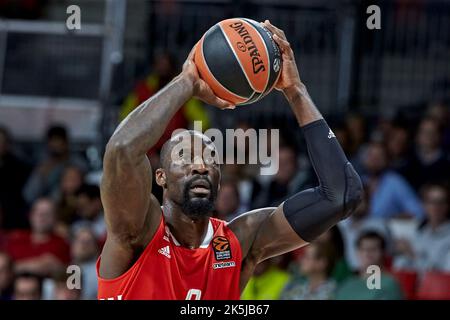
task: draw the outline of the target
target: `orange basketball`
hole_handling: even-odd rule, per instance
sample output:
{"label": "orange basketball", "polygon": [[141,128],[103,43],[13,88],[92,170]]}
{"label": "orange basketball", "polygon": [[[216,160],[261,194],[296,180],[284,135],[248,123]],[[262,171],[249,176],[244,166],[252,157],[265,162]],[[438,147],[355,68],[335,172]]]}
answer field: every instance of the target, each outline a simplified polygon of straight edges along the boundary
{"label": "orange basketball", "polygon": [[272,38],[272,33],[253,20],[244,18],[233,18],[219,22],[208,30],[201,39],[196,49],[194,59],[201,77],[212,89],[217,96],[236,105],[248,104],[258,101],[272,90],[279,76],[281,67],[281,57],[279,48]]}

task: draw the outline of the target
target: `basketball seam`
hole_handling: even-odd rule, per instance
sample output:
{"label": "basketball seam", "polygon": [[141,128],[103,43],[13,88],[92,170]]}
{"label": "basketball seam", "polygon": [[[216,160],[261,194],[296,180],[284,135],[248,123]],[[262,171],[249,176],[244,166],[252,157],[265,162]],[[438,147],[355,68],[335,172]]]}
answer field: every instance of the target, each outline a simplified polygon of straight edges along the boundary
{"label": "basketball seam", "polygon": [[205,58],[203,43],[204,45],[204,38],[201,44],[201,47],[202,59],[207,70],[211,76],[217,83],[217,84],[230,94],[245,100],[249,98],[243,97],[233,92],[228,89],[219,81],[216,78],[209,68]]}
{"label": "basketball seam", "polygon": [[248,76],[245,70],[242,65],[240,60],[235,51],[231,43],[223,29],[221,25],[220,24],[218,25],[227,42],[233,53],[235,57],[238,62],[241,69],[246,78],[249,85],[253,90],[254,92],[257,91],[253,86],[252,83],[248,77]]}
{"label": "basketball seam", "polygon": [[268,73],[266,83],[264,87],[264,90],[261,91],[262,95],[264,94],[265,90],[266,90],[270,80],[271,71],[271,67],[270,64],[271,64],[269,52],[266,44],[263,37],[260,33],[257,27],[252,24],[254,23],[249,22],[248,19],[242,19],[257,31],[256,32],[262,41],[263,44],[267,55],[267,61]]}
{"label": "basketball seam", "polygon": [[251,95],[245,102],[241,103],[241,105],[244,105],[249,103],[250,100],[251,102],[251,100],[257,92],[255,91],[253,91],[253,93]]}
{"label": "basketball seam", "polygon": [[271,90],[269,90],[262,95],[265,96],[273,90],[278,81],[281,74],[281,70],[280,70],[277,75],[273,84],[272,83],[272,87],[269,89]]}
{"label": "basketball seam", "polygon": [[[242,105],[249,104],[259,101],[264,95],[263,93],[257,92],[255,91],[248,100],[243,103],[242,104]],[[256,100],[252,101],[253,97],[254,99],[255,94],[259,94],[259,95]]]}

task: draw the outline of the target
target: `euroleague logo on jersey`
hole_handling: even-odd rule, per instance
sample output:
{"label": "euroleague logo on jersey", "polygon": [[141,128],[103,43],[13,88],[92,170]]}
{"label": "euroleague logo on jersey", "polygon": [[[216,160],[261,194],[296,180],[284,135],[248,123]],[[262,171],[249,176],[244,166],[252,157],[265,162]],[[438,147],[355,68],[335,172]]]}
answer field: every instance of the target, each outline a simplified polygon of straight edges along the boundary
{"label": "euroleague logo on jersey", "polygon": [[221,236],[216,236],[213,240],[213,248],[215,255],[216,260],[223,260],[230,259],[231,257],[231,253],[230,244],[229,240],[225,237]]}
{"label": "euroleague logo on jersey", "polygon": [[229,242],[227,238],[220,236],[218,236],[213,239],[213,244],[214,248],[218,251],[224,251],[229,249]]}

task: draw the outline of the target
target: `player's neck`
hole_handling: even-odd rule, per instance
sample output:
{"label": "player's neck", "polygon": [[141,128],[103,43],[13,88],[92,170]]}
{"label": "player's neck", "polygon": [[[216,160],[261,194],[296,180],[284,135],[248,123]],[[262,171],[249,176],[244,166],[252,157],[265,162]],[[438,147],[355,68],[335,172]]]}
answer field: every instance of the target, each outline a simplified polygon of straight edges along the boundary
{"label": "player's neck", "polygon": [[180,207],[166,201],[164,201],[163,208],[164,216],[166,223],[169,227],[172,234],[181,245],[181,246],[194,249],[200,247],[207,232],[210,217],[206,216],[199,218],[193,219],[183,213]]}

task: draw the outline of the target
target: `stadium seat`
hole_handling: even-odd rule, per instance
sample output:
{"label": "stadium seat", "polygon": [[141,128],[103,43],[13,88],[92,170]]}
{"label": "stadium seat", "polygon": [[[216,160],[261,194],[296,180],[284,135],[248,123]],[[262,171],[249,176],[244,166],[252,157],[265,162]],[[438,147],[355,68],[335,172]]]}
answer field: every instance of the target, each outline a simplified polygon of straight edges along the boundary
{"label": "stadium seat", "polygon": [[415,299],[416,288],[417,282],[417,273],[412,271],[391,271],[392,274],[396,279],[399,283],[406,299],[411,300]]}
{"label": "stadium seat", "polygon": [[445,273],[432,271],[425,274],[423,278],[420,282],[419,287],[417,293],[417,299],[430,300],[450,300],[450,273]]}

